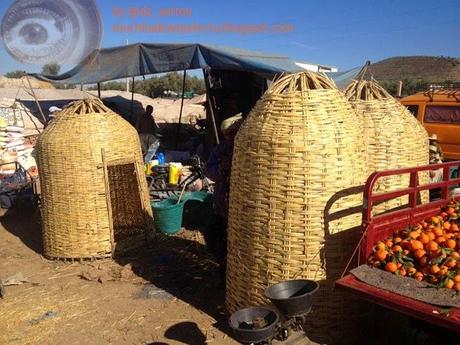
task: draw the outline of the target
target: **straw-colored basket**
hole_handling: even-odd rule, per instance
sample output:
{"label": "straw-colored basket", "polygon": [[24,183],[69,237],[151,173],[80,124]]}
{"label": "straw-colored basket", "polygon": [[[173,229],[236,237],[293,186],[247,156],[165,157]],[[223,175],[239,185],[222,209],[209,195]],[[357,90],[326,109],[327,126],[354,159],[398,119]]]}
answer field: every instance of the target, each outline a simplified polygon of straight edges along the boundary
{"label": "straw-colored basket", "polygon": [[317,341],[331,343],[333,339],[344,326],[344,299],[342,293],[332,290],[334,280],[339,278],[357,242],[361,219],[362,187],[365,177],[364,147],[362,125],[349,103],[330,80],[323,76],[312,72],[303,72],[282,77],[272,85],[255,106],[236,136],[232,167],[228,232],[227,284],[226,305],[231,312],[243,307],[268,303],[262,294],[268,286],[284,280],[300,278],[312,279],[320,282],[320,289],[314,301],[314,311],[308,321],[308,336]]}
{"label": "straw-colored basket", "polygon": [[[364,119],[364,126],[367,156],[367,176],[376,171],[425,165],[429,164],[429,144],[427,132],[419,122],[409,111],[374,80],[355,80],[345,89],[345,94],[360,117]],[[409,187],[409,175],[401,175],[384,179],[376,185],[375,190],[383,192]],[[374,212],[379,213],[406,204],[408,200],[407,196],[388,201],[375,207]],[[426,173],[419,176],[420,183],[429,183],[429,178]],[[422,201],[427,202],[428,193],[422,193]]]}
{"label": "straw-colored basket", "polygon": [[151,229],[151,211],[145,178],[142,174],[142,159],[138,135],[131,125],[109,109],[99,99],[88,99],[69,104],[61,113],[43,132],[38,139],[36,148],[41,188],[44,253],[46,257],[62,259],[109,257],[123,242],[123,247],[129,246],[129,242],[145,240],[147,230]]}

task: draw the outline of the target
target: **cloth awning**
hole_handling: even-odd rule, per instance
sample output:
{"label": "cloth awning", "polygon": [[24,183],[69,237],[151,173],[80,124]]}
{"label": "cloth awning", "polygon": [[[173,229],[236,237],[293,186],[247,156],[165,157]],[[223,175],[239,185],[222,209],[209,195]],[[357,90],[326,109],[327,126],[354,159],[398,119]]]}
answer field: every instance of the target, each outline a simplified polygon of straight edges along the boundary
{"label": "cloth awning", "polygon": [[279,73],[300,71],[304,69],[285,56],[277,56],[235,48],[198,44],[158,44],[139,43],[135,44],[96,50],[81,63],[69,71],[58,76],[33,75],[39,79],[54,83],[71,84],[90,84],[124,78],[191,69],[199,69],[208,68],[225,70],[248,71],[271,77]]}

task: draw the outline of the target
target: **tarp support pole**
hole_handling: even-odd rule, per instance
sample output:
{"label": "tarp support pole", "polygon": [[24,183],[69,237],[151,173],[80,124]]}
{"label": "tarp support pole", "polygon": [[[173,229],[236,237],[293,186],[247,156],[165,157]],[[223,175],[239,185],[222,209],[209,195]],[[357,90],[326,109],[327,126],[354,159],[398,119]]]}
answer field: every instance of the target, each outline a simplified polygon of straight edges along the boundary
{"label": "tarp support pole", "polygon": [[34,98],[36,104],[38,108],[41,115],[42,119],[44,121],[44,125],[46,128],[47,123],[47,119],[46,119],[42,109],[38,101],[37,97],[33,88],[32,87],[30,80],[28,76],[26,76],[26,78],[28,82],[28,84]]}
{"label": "tarp support pole", "polygon": [[97,83],[98,93],[98,98],[101,99],[101,86],[99,82]]}
{"label": "tarp support pole", "polygon": [[133,119],[134,105],[134,96],[135,82],[135,78],[133,75],[132,80],[132,84],[131,101],[130,118],[134,123],[136,122],[134,118]]}
{"label": "tarp support pole", "polygon": [[178,122],[176,139],[175,146],[175,147],[177,151],[179,140],[180,132],[182,115],[183,111],[184,100],[185,94],[186,75],[186,71],[184,68],[183,79],[182,87],[181,104],[179,118],[179,122]]}
{"label": "tarp support pole", "polygon": [[220,143],[215,116],[214,113],[214,108],[211,99],[210,88],[210,84],[208,78],[209,75],[205,69],[203,69],[203,71],[205,82],[206,90],[206,94],[208,105],[208,106],[211,116],[216,143],[218,144]]}

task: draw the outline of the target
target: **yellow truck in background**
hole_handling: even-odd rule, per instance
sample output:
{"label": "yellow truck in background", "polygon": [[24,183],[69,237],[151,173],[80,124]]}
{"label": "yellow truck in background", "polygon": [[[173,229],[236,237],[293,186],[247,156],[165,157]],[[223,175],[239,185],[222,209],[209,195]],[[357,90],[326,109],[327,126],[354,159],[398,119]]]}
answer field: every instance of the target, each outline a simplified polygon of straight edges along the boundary
{"label": "yellow truck in background", "polygon": [[406,106],[411,113],[421,122],[430,135],[436,134],[439,143],[443,151],[445,159],[452,160],[460,160],[460,90],[432,90],[424,92],[420,92],[410,96],[401,99],[401,103]]}

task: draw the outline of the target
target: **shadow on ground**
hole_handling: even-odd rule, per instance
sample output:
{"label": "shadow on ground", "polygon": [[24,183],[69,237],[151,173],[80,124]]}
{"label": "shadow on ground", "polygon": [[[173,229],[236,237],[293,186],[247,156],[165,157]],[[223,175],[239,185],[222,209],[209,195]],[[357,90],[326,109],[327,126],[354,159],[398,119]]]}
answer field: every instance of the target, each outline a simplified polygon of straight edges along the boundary
{"label": "shadow on ground", "polygon": [[34,251],[38,254],[42,255],[43,251],[41,226],[40,221],[40,214],[38,209],[29,207],[16,207],[6,210],[1,210],[0,222],[3,227],[9,232],[20,239],[26,246]]}
{"label": "shadow on ground", "polygon": [[[188,229],[193,228],[198,230],[184,232],[174,236],[168,236],[158,232],[147,246],[135,252],[115,259],[121,265],[130,264],[134,273],[151,283],[154,288],[161,290],[187,303],[217,320],[213,326],[229,335],[228,318],[224,304],[225,293],[217,264],[205,244],[199,230],[205,227],[208,213],[197,205],[191,210],[186,210],[184,217],[184,224]],[[170,327],[165,334],[166,338],[190,344],[205,344],[206,338],[194,322],[183,322]],[[152,343],[158,345],[162,343]]]}

